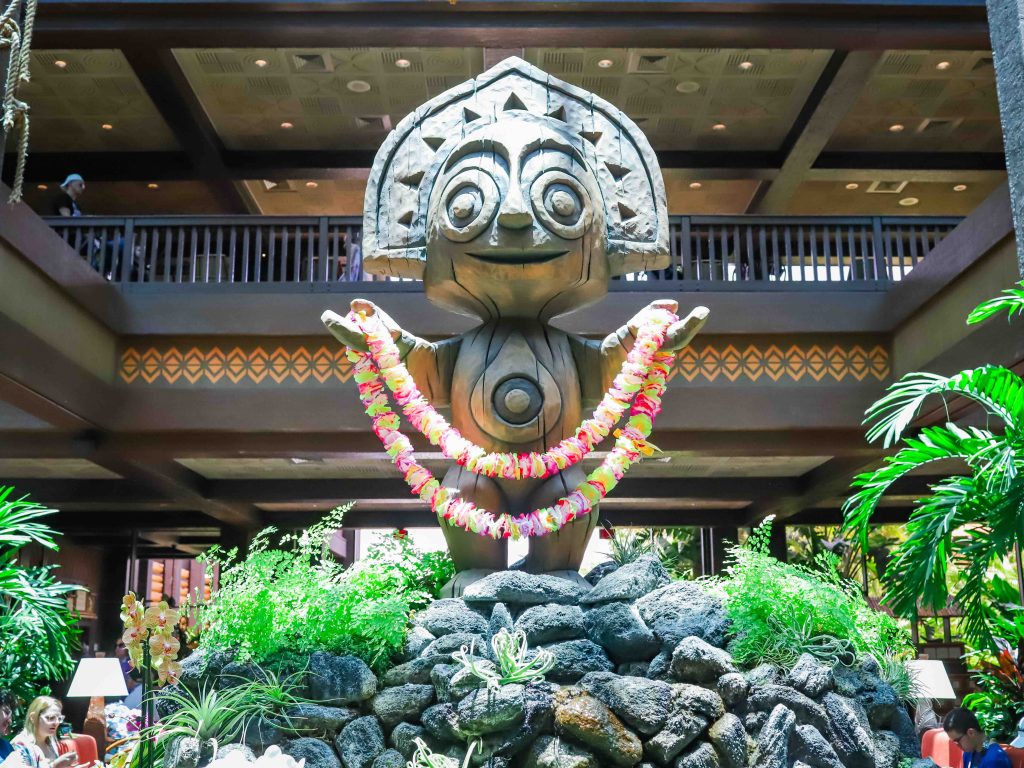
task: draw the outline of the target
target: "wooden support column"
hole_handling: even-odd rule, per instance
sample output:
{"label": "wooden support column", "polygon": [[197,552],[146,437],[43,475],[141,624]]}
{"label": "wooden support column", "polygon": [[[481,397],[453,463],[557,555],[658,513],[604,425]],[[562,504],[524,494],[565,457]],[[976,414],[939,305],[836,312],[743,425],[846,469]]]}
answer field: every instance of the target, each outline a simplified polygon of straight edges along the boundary
{"label": "wooden support column", "polygon": [[787,526],[779,522],[773,523],[769,543],[769,551],[771,555],[782,562],[788,562]]}
{"label": "wooden support column", "polygon": [[698,564],[700,569],[700,575],[704,576],[722,573],[726,555],[726,549],[737,541],[738,533],[737,528],[715,527],[704,527],[699,529],[700,545],[699,550],[700,560]]}
{"label": "wooden support column", "polygon": [[986,0],[993,58],[996,71],[996,82],[1002,127],[1014,225],[1016,233],[1018,263],[1021,274],[1024,275],[1024,0]]}

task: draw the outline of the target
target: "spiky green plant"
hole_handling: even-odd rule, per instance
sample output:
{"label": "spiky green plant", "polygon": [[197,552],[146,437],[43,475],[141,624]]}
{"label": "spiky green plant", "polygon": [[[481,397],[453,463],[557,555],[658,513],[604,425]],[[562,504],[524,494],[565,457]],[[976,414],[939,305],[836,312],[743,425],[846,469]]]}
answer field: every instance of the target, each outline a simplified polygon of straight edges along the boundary
{"label": "spiky green plant", "polygon": [[[912,372],[890,387],[886,394],[866,411],[869,441],[881,440],[884,446],[903,445],[878,469],[858,475],[853,482],[854,493],[844,505],[844,530],[865,548],[871,519],[885,493],[899,479],[932,463],[955,461],[968,470],[932,484],[929,494],[918,501],[907,525],[908,538],[897,546],[885,577],[886,601],[900,616],[914,617],[919,601],[934,609],[944,608],[950,599],[949,568],[952,561],[961,569],[952,597],[963,613],[962,632],[977,646],[994,649],[997,612],[989,597],[989,569],[1024,543],[1024,379],[1006,368],[985,366],[948,376]],[[977,402],[992,421],[1002,422],[1002,430],[948,424],[925,427],[912,436],[911,426],[926,400],[935,395],[944,401],[957,397]],[[976,308],[967,322],[978,323],[1004,310],[1012,315],[1024,312],[1024,291],[1014,291]]]}
{"label": "spiky green plant", "polygon": [[[417,737],[413,740],[416,748],[411,760],[407,764],[407,768],[460,768],[457,760],[442,754],[434,753],[421,738]],[[469,768],[473,752],[483,744],[478,738],[470,743],[461,768]]]}
{"label": "spiky green plant", "polygon": [[513,683],[526,684],[544,679],[545,674],[552,669],[556,661],[554,655],[546,649],[539,649],[530,654],[525,633],[521,631],[510,633],[504,627],[491,640],[492,650],[497,663],[496,669],[478,662],[472,658],[472,648],[465,646],[451,656],[472,674],[485,682],[488,688],[496,688],[501,685]]}

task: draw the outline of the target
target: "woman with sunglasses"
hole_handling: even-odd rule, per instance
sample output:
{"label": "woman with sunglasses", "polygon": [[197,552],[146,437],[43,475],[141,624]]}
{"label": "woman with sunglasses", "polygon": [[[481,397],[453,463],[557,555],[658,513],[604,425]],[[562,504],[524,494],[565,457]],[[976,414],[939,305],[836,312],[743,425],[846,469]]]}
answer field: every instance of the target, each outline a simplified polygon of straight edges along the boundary
{"label": "woman with sunglasses", "polygon": [[24,729],[11,742],[20,752],[28,768],[71,768],[77,761],[77,753],[73,751],[60,755],[58,749],[57,729],[64,720],[61,702],[51,697],[42,696],[35,699],[28,708]]}

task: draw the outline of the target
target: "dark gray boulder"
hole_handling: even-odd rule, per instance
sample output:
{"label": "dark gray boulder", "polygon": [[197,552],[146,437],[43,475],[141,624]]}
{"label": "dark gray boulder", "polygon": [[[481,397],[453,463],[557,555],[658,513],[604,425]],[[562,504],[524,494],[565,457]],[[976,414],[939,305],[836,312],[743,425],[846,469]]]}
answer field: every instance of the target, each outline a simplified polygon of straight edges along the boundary
{"label": "dark gray boulder", "polygon": [[843,764],[833,748],[817,728],[808,724],[797,725],[793,738],[793,756],[813,768],[844,768]]}
{"label": "dark gray boulder", "polygon": [[459,729],[457,713],[454,706],[450,703],[434,704],[424,710],[420,719],[422,725],[428,734],[439,740],[454,742],[466,740],[466,735]]}
{"label": "dark gray boulder", "polygon": [[768,685],[780,685],[785,683],[785,676],[778,667],[770,664],[763,664],[743,673],[750,687],[760,687]]}
{"label": "dark gray boulder", "polygon": [[673,648],[685,637],[696,636],[717,647],[723,647],[730,624],[720,598],[710,594],[698,583],[687,581],[676,581],[636,599],[635,605],[642,619],[662,643],[665,648]]}
{"label": "dark gray boulder", "polygon": [[678,644],[672,653],[671,673],[678,681],[699,683],[714,682],[723,675],[737,671],[730,655],[725,651],[708,643],[697,636],[684,637]]}
{"label": "dark gray boulder", "polygon": [[223,651],[199,648],[181,661],[181,671],[178,684],[197,692],[205,680],[210,680],[219,676],[224,667],[232,661],[232,655]]}
{"label": "dark gray boulder", "polygon": [[322,652],[316,652],[310,655],[309,672],[309,682],[312,699],[329,706],[343,706],[363,702],[373,697],[377,689],[377,680],[373,673],[363,661],[353,656],[335,656]]}
{"label": "dark gray boulder", "polygon": [[899,738],[890,731],[881,730],[873,733],[875,764],[875,768],[897,768],[901,758]]}
{"label": "dark gray boulder", "polygon": [[387,749],[375,758],[370,768],[406,768],[407,760],[401,753],[394,749]]}
{"label": "dark gray boulder", "polygon": [[434,666],[443,663],[449,663],[453,660],[450,654],[434,654],[426,656],[422,656],[389,669],[382,678],[381,682],[384,687],[391,687],[408,684],[428,684],[432,682],[431,674]]}
{"label": "dark gray boulder", "polygon": [[503,629],[509,632],[514,632],[514,621],[511,613],[505,604],[501,603],[496,603],[492,608],[487,630],[488,637],[494,637]]}
{"label": "dark gray boulder", "polygon": [[742,722],[735,714],[727,713],[713,723],[708,729],[707,738],[719,755],[723,768],[744,768],[747,762],[748,750],[747,735]]}
{"label": "dark gray boulder", "polygon": [[868,731],[858,715],[857,710],[851,701],[831,691],[823,696],[821,703],[828,719],[827,738],[847,768],[874,768],[874,744]]}
{"label": "dark gray boulder", "polygon": [[675,758],[681,753],[703,733],[707,727],[709,721],[702,716],[686,710],[680,710],[669,717],[661,730],[643,745],[644,754],[662,766],[670,766]]}
{"label": "dark gray boulder", "polygon": [[664,649],[652,659],[648,666],[647,677],[660,680],[666,680],[670,679],[671,669],[672,650],[668,649]]}
{"label": "dark gray boulder", "polygon": [[780,703],[772,711],[759,734],[756,753],[753,762],[758,768],[787,768],[789,764],[789,744],[795,729],[796,719],[794,712]]}
{"label": "dark gray boulder", "polygon": [[650,662],[644,661],[634,661],[617,665],[615,672],[621,676],[644,677],[648,677],[648,673],[650,666]]}
{"label": "dark gray boulder", "polygon": [[304,759],[306,768],[341,768],[341,762],[336,752],[330,745],[319,739],[310,737],[304,737],[288,741],[282,748],[282,752],[298,760]]}
{"label": "dark gray boulder", "polygon": [[546,735],[539,737],[533,744],[525,759],[524,768],[599,768],[598,762],[593,754],[556,736]]}
{"label": "dark gray boulder", "polygon": [[435,692],[432,685],[416,684],[407,684],[381,690],[373,699],[371,703],[371,708],[374,714],[379,718],[385,729],[389,730],[402,721],[413,722],[418,722],[421,714],[433,701]]}
{"label": "dark gray boulder", "polygon": [[593,672],[584,676],[579,683],[580,687],[604,703],[633,730],[642,735],[651,736],[661,729],[669,715],[672,704],[672,688],[666,683],[639,677],[623,677],[607,672]]}
{"label": "dark gray boulder", "polygon": [[490,644],[484,634],[470,633],[464,633],[458,632],[445,635],[438,638],[429,644],[421,653],[421,657],[438,656],[446,656],[450,658],[452,653],[459,651],[465,646],[470,654],[490,659],[491,653]]}
{"label": "dark gray boulder", "polygon": [[803,653],[790,672],[785,683],[811,698],[818,698],[826,692],[833,689],[835,685],[835,679],[832,667],[823,663],[811,654]]}
{"label": "dark gray boulder", "polygon": [[696,685],[684,684],[671,684],[673,709],[686,709],[702,715],[711,722],[720,718],[725,712],[724,702],[715,690]]}
{"label": "dark gray boulder", "polygon": [[525,715],[522,722],[517,728],[484,735],[481,739],[481,747],[478,754],[474,753],[472,760],[473,765],[479,765],[493,758],[514,759],[530,747],[540,733],[551,733],[553,723],[553,684],[543,683],[536,683],[525,686]]}
{"label": "dark gray boulder", "polygon": [[385,749],[384,735],[378,720],[372,716],[364,716],[353,721],[346,725],[335,739],[335,748],[345,768],[368,768],[373,762]]}
{"label": "dark gray boulder", "polygon": [[710,743],[701,741],[691,745],[683,754],[679,756],[675,762],[675,768],[721,768],[721,765],[718,754]]}
{"label": "dark gray boulder", "polygon": [[442,598],[434,601],[421,613],[414,618],[414,624],[421,626],[436,637],[457,633],[487,634],[488,622],[484,616],[469,607],[461,598]]}
{"label": "dark gray boulder", "polygon": [[779,685],[768,685],[752,689],[748,698],[748,707],[753,710],[770,711],[780,704],[784,705],[795,713],[802,722],[808,722],[823,731],[827,726],[827,721],[824,709],[817,703],[795,689]]}
{"label": "dark gray boulder", "polygon": [[515,622],[515,630],[524,632],[530,647],[559,641],[577,639],[586,637],[586,628],[582,609],[576,605],[547,604],[530,607],[523,611]]}
{"label": "dark gray boulder", "polygon": [[671,582],[669,574],[659,560],[654,555],[644,555],[635,561],[622,566],[606,576],[587,594],[579,601],[583,605],[594,605],[611,601],[633,601]]}
{"label": "dark gray boulder", "polygon": [[433,635],[423,628],[418,626],[413,626],[408,632],[404,646],[402,656],[402,661],[408,661],[416,658],[420,656],[422,651],[432,642],[437,638]]}
{"label": "dark gray boulder", "polygon": [[[448,683],[448,697],[450,701],[457,702],[470,693],[486,685],[486,680],[480,677],[468,668],[460,665],[459,669],[453,674]],[[497,671],[496,665],[488,660],[480,660],[476,662],[481,670]]]}
{"label": "dark gray boulder", "polygon": [[562,683],[571,683],[577,681],[589,672],[611,672],[615,667],[602,648],[589,640],[581,639],[552,644],[545,648],[555,656],[555,665],[546,675],[547,679]]}
{"label": "dark gray boulder", "polygon": [[904,757],[921,758],[921,742],[918,737],[914,723],[904,707],[899,706],[892,720],[892,729],[899,740],[901,753]]}
{"label": "dark gray boulder", "polygon": [[599,605],[586,612],[584,617],[588,639],[602,646],[616,663],[632,661],[649,661],[659,652],[660,644],[653,634],[643,622],[635,608],[627,603],[619,602],[608,602]]}
{"label": "dark gray boulder", "polygon": [[322,738],[333,739],[345,725],[358,717],[359,713],[357,709],[345,707],[329,707],[316,704],[302,703],[288,708],[285,713],[288,724],[302,735]]}
{"label": "dark gray boulder", "polygon": [[269,746],[279,744],[285,739],[284,734],[277,723],[259,715],[248,723],[243,734],[243,742],[257,752],[263,753]]}
{"label": "dark gray boulder", "polygon": [[641,761],[643,747],[636,735],[625,726],[611,710],[596,698],[578,689],[564,689],[555,694],[555,724],[557,732],[594,751],[602,764],[608,764],[628,768]]}
{"label": "dark gray boulder", "polygon": [[619,566],[613,561],[607,560],[601,562],[589,571],[584,579],[594,587],[606,576],[614,572]]}
{"label": "dark gray boulder", "polygon": [[489,689],[484,688],[473,691],[460,701],[456,707],[458,728],[467,734],[475,736],[492,733],[512,728],[520,724],[525,716],[526,708],[525,688],[521,685],[512,684]]}
{"label": "dark gray boulder", "polygon": [[163,764],[165,768],[196,768],[202,756],[201,744],[198,738],[191,736],[181,736],[172,740],[165,749]]}
{"label": "dark gray boulder", "polygon": [[461,664],[453,663],[437,664],[431,669],[430,682],[434,686],[436,697],[439,702],[447,702],[451,701],[450,690],[451,681],[455,674],[465,668]]}
{"label": "dark gray boulder", "polygon": [[730,708],[735,708],[746,702],[749,690],[749,685],[745,677],[740,673],[729,673],[720,677],[717,682],[716,688],[725,705]]}
{"label": "dark gray boulder", "polygon": [[553,576],[530,574],[520,571],[500,571],[484,577],[467,587],[463,594],[463,599],[467,603],[492,603],[501,602],[513,605],[533,605],[553,603],[566,604],[578,604],[584,593],[580,583]]}

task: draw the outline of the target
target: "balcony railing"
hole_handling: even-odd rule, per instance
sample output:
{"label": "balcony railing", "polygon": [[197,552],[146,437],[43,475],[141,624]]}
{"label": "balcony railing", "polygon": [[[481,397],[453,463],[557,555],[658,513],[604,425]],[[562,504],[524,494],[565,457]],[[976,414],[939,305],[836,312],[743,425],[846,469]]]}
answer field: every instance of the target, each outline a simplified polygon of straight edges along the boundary
{"label": "balcony railing", "polygon": [[[62,239],[97,271],[123,286],[217,285],[227,288],[234,286],[345,289],[345,282],[389,282],[388,289],[397,288],[391,280],[367,275],[362,269],[360,219],[352,217],[170,216],[117,218],[100,217],[46,218]],[[902,279],[960,222],[960,218],[688,216],[670,220],[672,263],[667,269],[627,275],[613,283],[614,290],[665,290],[664,281],[676,283],[679,289],[720,290],[797,290],[801,288],[847,290],[884,290],[889,283]]]}

